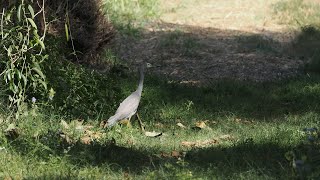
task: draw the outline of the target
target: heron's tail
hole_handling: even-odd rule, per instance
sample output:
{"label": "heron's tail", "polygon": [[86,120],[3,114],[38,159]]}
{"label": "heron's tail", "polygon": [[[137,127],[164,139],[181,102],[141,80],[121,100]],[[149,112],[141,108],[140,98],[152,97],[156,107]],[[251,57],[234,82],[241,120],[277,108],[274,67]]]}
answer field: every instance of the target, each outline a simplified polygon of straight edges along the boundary
{"label": "heron's tail", "polygon": [[119,121],[118,115],[113,115],[115,116],[111,116],[108,120],[106,125],[107,127],[111,127],[115,125],[117,122],[118,121]]}

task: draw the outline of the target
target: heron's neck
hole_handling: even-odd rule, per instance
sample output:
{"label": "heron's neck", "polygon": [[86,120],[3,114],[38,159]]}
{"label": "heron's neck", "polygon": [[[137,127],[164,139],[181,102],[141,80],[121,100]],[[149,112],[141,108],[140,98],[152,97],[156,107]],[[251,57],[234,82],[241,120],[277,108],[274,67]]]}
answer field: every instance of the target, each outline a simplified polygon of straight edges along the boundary
{"label": "heron's neck", "polygon": [[137,91],[139,94],[140,95],[141,95],[143,87],[144,75],[142,71],[140,71],[140,77],[139,84],[137,90]]}

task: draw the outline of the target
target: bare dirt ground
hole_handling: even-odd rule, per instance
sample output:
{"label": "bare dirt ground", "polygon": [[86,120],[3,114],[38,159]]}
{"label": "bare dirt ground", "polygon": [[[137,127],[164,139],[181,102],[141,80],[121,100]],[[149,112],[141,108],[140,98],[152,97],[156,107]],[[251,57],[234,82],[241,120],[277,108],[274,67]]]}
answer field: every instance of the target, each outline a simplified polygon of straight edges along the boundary
{"label": "bare dirt ground", "polygon": [[137,66],[140,62],[145,61],[150,63],[155,67],[151,69],[152,73],[165,77],[169,80],[187,84],[204,85],[217,80],[224,79],[233,79],[258,82],[272,81],[294,76],[299,74],[303,61],[290,57],[288,47],[292,38],[292,33],[288,33],[288,28],[283,25],[279,25],[276,20],[272,17],[272,5],[279,0],[175,0],[161,0],[162,14],[159,21],[149,24],[144,28],[140,38],[126,37],[125,36],[117,37],[117,51],[121,58],[130,65]]}

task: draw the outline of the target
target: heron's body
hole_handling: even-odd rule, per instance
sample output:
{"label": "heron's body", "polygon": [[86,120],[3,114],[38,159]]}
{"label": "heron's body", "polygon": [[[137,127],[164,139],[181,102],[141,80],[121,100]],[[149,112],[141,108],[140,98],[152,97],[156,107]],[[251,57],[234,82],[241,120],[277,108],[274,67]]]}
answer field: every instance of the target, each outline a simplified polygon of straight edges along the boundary
{"label": "heron's body", "polygon": [[141,97],[143,86],[144,74],[143,69],[144,68],[140,69],[140,78],[138,87],[136,91],[135,91],[122,102],[118,108],[115,114],[109,118],[107,122],[107,126],[110,127],[114,125],[119,121],[125,119],[130,119],[137,111],[137,109],[139,105]]}

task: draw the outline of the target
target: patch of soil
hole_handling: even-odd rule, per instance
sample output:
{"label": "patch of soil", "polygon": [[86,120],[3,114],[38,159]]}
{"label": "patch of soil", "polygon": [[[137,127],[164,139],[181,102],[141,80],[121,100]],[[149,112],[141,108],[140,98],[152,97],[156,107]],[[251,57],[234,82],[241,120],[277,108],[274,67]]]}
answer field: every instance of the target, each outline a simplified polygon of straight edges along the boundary
{"label": "patch of soil", "polygon": [[278,26],[271,18],[267,18],[266,14],[270,12],[270,1],[261,4],[251,0],[244,0],[240,5],[230,0],[229,4],[222,0],[214,1],[205,0],[203,1],[187,0],[173,1],[168,2],[163,0],[163,7],[165,11],[159,21],[152,23],[145,27],[141,33],[141,37],[137,38],[117,35],[116,40],[116,51],[122,59],[132,66],[136,67],[143,61],[149,62],[154,66],[152,72],[162,77],[165,76],[168,80],[183,83],[201,85],[205,85],[213,81],[224,79],[234,79],[238,80],[259,82],[272,81],[295,76],[300,73],[301,66],[305,63],[303,61],[289,56],[288,49],[288,45],[292,38],[292,34],[285,32],[285,27]]}

